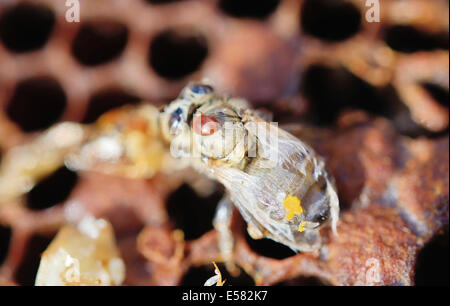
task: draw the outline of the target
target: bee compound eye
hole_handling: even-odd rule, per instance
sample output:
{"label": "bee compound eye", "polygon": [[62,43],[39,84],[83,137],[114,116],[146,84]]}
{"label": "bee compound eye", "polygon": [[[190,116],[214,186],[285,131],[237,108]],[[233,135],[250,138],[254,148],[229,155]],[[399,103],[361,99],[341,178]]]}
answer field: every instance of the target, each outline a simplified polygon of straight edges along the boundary
{"label": "bee compound eye", "polygon": [[213,88],[211,86],[202,84],[195,84],[190,87],[191,92],[198,95],[205,94],[207,94],[213,92]]}
{"label": "bee compound eye", "polygon": [[183,111],[181,108],[177,108],[174,112],[171,113],[169,121],[169,128],[171,132],[173,132],[179,129],[180,126],[183,119],[182,117]]}

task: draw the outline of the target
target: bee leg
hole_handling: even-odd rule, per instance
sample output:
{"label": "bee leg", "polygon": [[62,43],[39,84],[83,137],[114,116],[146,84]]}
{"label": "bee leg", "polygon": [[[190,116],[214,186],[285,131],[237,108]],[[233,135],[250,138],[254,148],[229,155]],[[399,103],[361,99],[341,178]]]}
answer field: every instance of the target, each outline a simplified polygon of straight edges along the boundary
{"label": "bee leg", "polygon": [[218,204],[213,222],[214,227],[218,233],[219,237],[218,244],[221,255],[225,263],[227,269],[232,275],[236,275],[239,273],[239,269],[236,266],[232,258],[234,243],[233,235],[231,229],[231,225],[234,207],[233,203],[231,201],[227,195],[225,195]]}
{"label": "bee leg", "polygon": [[247,225],[247,231],[251,238],[256,240],[264,238],[264,235],[253,222],[248,222]]}

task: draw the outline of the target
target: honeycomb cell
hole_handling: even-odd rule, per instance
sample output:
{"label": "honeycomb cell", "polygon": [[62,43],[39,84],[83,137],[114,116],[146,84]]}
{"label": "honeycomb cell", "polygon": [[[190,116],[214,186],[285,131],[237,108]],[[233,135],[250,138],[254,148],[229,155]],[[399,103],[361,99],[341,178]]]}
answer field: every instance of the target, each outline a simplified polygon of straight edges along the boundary
{"label": "honeycomb cell", "polygon": [[361,24],[361,15],[358,9],[352,4],[346,1],[312,0],[306,0],[301,11],[301,24],[303,32],[323,40],[334,42],[344,40],[352,36],[359,31]]}
{"label": "honeycomb cell", "polygon": [[267,238],[260,239],[256,240],[251,238],[246,231],[245,236],[247,242],[249,246],[253,251],[262,256],[281,260],[293,256],[297,254],[288,247],[284,245]]}
{"label": "honeycomb cell", "polygon": [[10,119],[20,126],[25,132],[29,132],[44,129],[50,127],[53,123],[57,122],[63,113],[66,107],[66,95],[63,89],[57,81],[50,77],[34,77],[21,81],[16,87],[12,97],[6,107],[6,112]]}
{"label": "honeycomb cell", "polygon": [[55,24],[55,17],[52,11],[44,5],[29,3],[20,3],[7,9],[0,17],[0,39],[8,50],[19,53],[28,52],[42,48],[48,40]]}
{"label": "honeycomb cell", "polygon": [[369,84],[354,75],[347,70],[342,68],[332,68],[319,65],[311,65],[304,73],[301,88],[302,93],[311,101],[312,120],[320,124],[329,124],[334,122],[340,112],[350,108],[363,109],[368,111],[374,114],[385,115],[389,112],[389,106],[384,103],[376,89]]}
{"label": "honeycomb cell", "polygon": [[448,33],[428,33],[412,26],[396,25],[387,27],[384,32],[384,39],[389,46],[395,50],[406,53],[411,53],[421,51],[428,51],[438,49],[449,49],[449,42]]}
{"label": "honeycomb cell", "polygon": [[218,191],[207,197],[199,197],[192,188],[185,184],[184,184],[170,195],[167,202],[167,208],[169,216],[174,224],[174,228],[181,229],[184,233],[185,240],[192,240],[198,238],[205,233],[213,228],[212,226],[212,222],[217,204],[223,195],[223,192]]}
{"label": "honeycomb cell", "polygon": [[239,18],[249,18],[262,19],[266,18],[276,10],[281,0],[248,0],[244,1],[236,0],[219,0],[219,7],[222,11],[231,16]]}
{"label": "honeycomb cell", "polygon": [[437,85],[427,82],[426,82],[421,85],[429,92],[429,93],[437,103],[448,108],[449,106],[449,90]]}
{"label": "honeycomb cell", "polygon": [[87,110],[83,119],[83,123],[92,123],[104,113],[112,109],[129,104],[135,104],[142,100],[138,97],[118,88],[109,88],[96,93],[90,98]]}
{"label": "honeycomb cell", "polygon": [[68,197],[75,186],[79,177],[76,173],[69,170],[65,167],[61,167],[35,185],[27,195],[27,207],[34,210],[46,209],[62,202]]}
{"label": "honeycomb cell", "polygon": [[83,24],[80,29],[75,38],[72,45],[72,52],[76,59],[82,64],[88,66],[94,66],[106,63],[120,56],[123,51],[124,50],[128,40],[128,29],[123,25],[117,22],[107,21],[96,21]]}
{"label": "honeycomb cell", "polygon": [[208,48],[206,38],[194,31],[174,30],[166,30],[155,37],[150,44],[149,55],[149,62],[152,68],[162,77],[169,79],[180,79],[192,73],[200,68],[208,53]]}

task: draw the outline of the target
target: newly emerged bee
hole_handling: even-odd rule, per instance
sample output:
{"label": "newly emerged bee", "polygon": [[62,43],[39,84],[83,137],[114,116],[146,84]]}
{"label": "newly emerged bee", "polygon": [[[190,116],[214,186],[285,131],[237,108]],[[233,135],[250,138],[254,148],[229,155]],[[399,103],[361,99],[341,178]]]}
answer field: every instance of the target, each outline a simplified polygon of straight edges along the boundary
{"label": "newly emerged bee", "polygon": [[339,201],[330,177],[326,171],[323,160],[305,143],[283,130],[265,121],[242,100],[215,94],[211,86],[204,84],[196,84],[186,87],[179,98],[168,105],[160,115],[160,124],[165,138],[172,143],[172,154],[190,159],[192,165],[197,169],[222,183],[226,189],[226,197],[220,202],[215,220],[215,226],[221,234],[221,248],[224,255],[231,250],[232,244],[228,226],[230,222],[232,203],[236,206],[247,223],[250,236],[255,239],[267,237],[286,245],[297,251],[311,251],[319,249],[321,245],[320,228],[329,223],[335,233],[339,214]]}
{"label": "newly emerged bee", "polygon": [[[179,166],[190,166],[224,185],[227,195],[219,202],[214,224],[219,233],[219,247],[225,260],[230,260],[233,242],[230,226],[233,207],[237,207],[247,224],[248,233],[255,239],[270,238],[287,246],[296,251],[314,251],[321,247],[320,228],[329,224],[335,233],[339,214],[339,201],[331,179],[325,169],[324,162],[308,145],[272,123],[263,120],[259,112],[251,109],[245,100],[218,95],[209,84],[201,83],[188,85],[176,100],[170,103],[160,112],[148,103],[137,107],[127,107],[106,113],[92,126],[84,126],[74,123],[64,123],[54,126],[32,143],[15,149],[5,156],[0,173],[0,203],[19,196],[33,187],[37,180],[63,164],[75,170],[96,170],[131,177],[149,177],[160,171],[169,172]],[[174,159],[184,159],[184,164]]]}

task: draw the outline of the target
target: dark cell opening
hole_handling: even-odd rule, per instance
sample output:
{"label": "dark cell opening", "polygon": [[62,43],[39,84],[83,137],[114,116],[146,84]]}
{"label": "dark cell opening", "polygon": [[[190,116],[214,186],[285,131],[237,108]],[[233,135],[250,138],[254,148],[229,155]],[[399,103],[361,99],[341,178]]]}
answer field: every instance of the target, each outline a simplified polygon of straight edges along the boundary
{"label": "dark cell opening", "polygon": [[441,105],[447,107],[449,107],[449,90],[445,89],[442,87],[435,84],[429,83],[423,83],[422,85],[435,100]]}
{"label": "dark cell opening", "polygon": [[138,97],[119,89],[113,88],[109,89],[103,90],[93,95],[90,99],[88,107],[83,120],[83,123],[91,123],[98,119],[102,114],[112,109],[123,106],[129,104],[135,104],[142,100]]}
{"label": "dark cell opening", "polygon": [[267,257],[281,260],[296,255],[296,253],[288,247],[284,245],[267,238],[260,239],[256,240],[251,238],[245,230],[245,237],[248,244],[251,249],[258,254]]}
{"label": "dark cell opening", "polygon": [[449,286],[449,243],[448,228],[444,234],[436,237],[423,248],[420,252],[417,259],[415,275],[415,284],[419,286]]}
{"label": "dark cell opening", "polygon": [[[197,267],[191,267],[186,273],[183,277],[181,283],[182,286],[203,286],[206,281],[211,277],[215,275],[214,267],[211,263],[210,265],[206,265]],[[223,264],[217,264],[220,271],[222,275],[222,279],[225,280],[225,286],[254,286],[255,284],[253,278],[246,273],[241,269],[239,275],[234,277],[230,275],[226,268]]]}
{"label": "dark cell opening", "polygon": [[309,277],[301,276],[296,278],[290,279],[274,284],[276,286],[325,286],[329,285],[327,282],[317,277]]}
{"label": "dark cell opening", "polygon": [[266,18],[276,10],[281,0],[244,0],[246,1],[238,0],[219,0],[219,6],[222,11],[231,16],[241,18],[251,18],[262,19]]}
{"label": "dark cell opening", "polygon": [[381,99],[379,94],[376,89],[369,84],[343,68],[336,69],[318,65],[314,65],[307,69],[303,77],[302,92],[309,101],[311,106],[311,115],[314,122],[320,124],[332,124],[342,110],[354,108],[358,109],[362,109],[375,114],[387,116],[389,113],[389,106]]}
{"label": "dark cell opening", "polygon": [[109,221],[112,225],[114,229],[115,237],[119,239],[132,236],[136,237],[145,225],[135,210],[129,206],[125,205],[116,205],[110,209],[105,212],[102,217]]}
{"label": "dark cell opening", "polygon": [[177,2],[183,1],[181,0],[143,0],[146,2],[152,4],[167,4]]}
{"label": "dark cell opening", "polygon": [[359,31],[361,23],[361,15],[359,11],[354,5],[347,1],[335,0],[306,0],[302,7],[301,14],[301,25],[304,33],[308,34],[327,41],[339,41],[347,39]]}
{"label": "dark cell opening", "polygon": [[448,128],[444,131],[440,132],[433,132],[426,129],[422,126],[414,121],[411,116],[411,113],[408,107],[403,103],[394,87],[390,85],[381,90],[381,96],[386,105],[389,105],[390,110],[387,116],[391,120],[394,125],[396,130],[402,135],[414,138],[420,137],[437,138],[448,134]]}
{"label": "dark cell opening", "polygon": [[128,36],[128,29],[123,25],[117,22],[107,21],[97,21],[83,24],[80,29],[75,38],[72,45],[72,52],[76,59],[82,64],[88,66],[93,66],[106,63],[118,57],[122,52],[127,44]]}
{"label": "dark cell opening", "polygon": [[79,176],[65,167],[61,167],[45,178],[38,182],[30,191],[26,196],[27,207],[33,210],[39,210],[48,208],[60,203],[67,199],[76,184]]}
{"label": "dark cell opening", "polygon": [[168,213],[173,223],[175,228],[181,229],[184,233],[186,240],[192,240],[198,238],[213,228],[212,224],[217,204],[223,196],[223,191],[217,191],[207,197],[199,197],[192,188],[185,184],[179,188],[169,196],[167,204]]}
{"label": "dark cell opening", "polygon": [[386,28],[384,34],[384,39],[389,46],[395,50],[402,52],[408,53],[420,51],[427,51],[437,49],[449,49],[449,40],[448,33],[428,33],[419,29],[409,26],[397,25]]}
{"label": "dark cell opening", "polygon": [[55,23],[55,17],[52,11],[45,6],[37,4],[27,3],[20,3],[7,9],[4,12],[0,17],[0,39],[9,51],[20,53],[39,49],[45,45],[49,38]]}
{"label": "dark cell opening", "polygon": [[207,41],[204,37],[197,33],[186,31],[166,30],[155,37],[150,44],[149,53],[149,62],[152,68],[162,77],[169,79],[180,79],[196,71],[201,65],[208,53]]}
{"label": "dark cell opening", "polygon": [[6,108],[6,112],[10,119],[20,126],[26,132],[34,131],[47,128],[59,120],[66,107],[66,96],[60,84],[55,80],[49,77],[36,77],[21,81],[17,86],[13,95]]}
{"label": "dark cell opening", "polygon": [[36,275],[40,264],[41,255],[45,250],[52,240],[55,235],[44,236],[46,235],[33,235],[30,239],[21,262],[15,274],[15,279],[20,285],[29,286],[33,286],[35,282]]}
{"label": "dark cell opening", "polygon": [[3,263],[7,256],[9,248],[10,241],[12,233],[12,231],[10,227],[5,227],[7,226],[0,225],[0,265]]}

